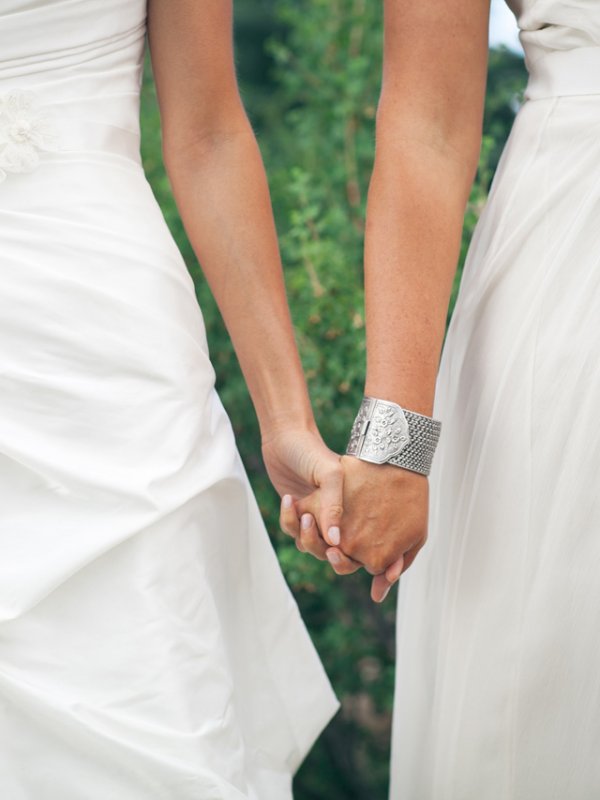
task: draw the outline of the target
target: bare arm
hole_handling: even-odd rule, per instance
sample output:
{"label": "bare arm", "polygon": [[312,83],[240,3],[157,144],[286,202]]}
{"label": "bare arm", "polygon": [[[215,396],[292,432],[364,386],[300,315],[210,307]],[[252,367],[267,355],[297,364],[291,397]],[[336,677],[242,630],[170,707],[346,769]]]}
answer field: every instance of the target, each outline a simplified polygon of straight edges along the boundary
{"label": "bare arm", "polygon": [[266,178],[258,146],[240,99],[235,75],[232,42],[232,9],[229,0],[149,0],[148,34],[162,122],[164,161],[183,223],[229,330],[264,433],[279,421],[312,424],[312,414],[291,326]]}
{"label": "bare arm", "polygon": [[[365,392],[428,415],[432,413],[436,378],[450,294],[458,257],[465,208],[478,161],[487,65],[489,0],[385,0],[385,31],[383,85],[377,113],[375,162],[368,197],[365,251],[367,330],[367,376]],[[345,455],[344,513],[340,548],[332,547],[327,554],[338,573],[352,571],[345,554],[362,563],[375,576],[372,595],[381,601],[391,585],[412,562],[427,537],[428,481],[424,476],[388,465],[373,465]],[[317,512],[318,496],[299,505],[299,510]]]}
{"label": "bare arm", "polygon": [[231,0],[148,0],[148,36],[161,116],[164,161],[184,227],[217,301],[236,350],[259,420],[267,469],[278,491],[299,495],[326,483],[334,506],[340,507],[341,471],[338,460],[324,445],[316,429],[289,314],[266,176],[256,140],[241,102],[234,68]]}
{"label": "bare arm", "polygon": [[489,0],[386,0],[383,84],[377,115],[376,157],[368,198],[365,256],[368,359],[366,392],[426,414],[432,414],[435,383],[450,295],[459,252],[464,213],[479,156],[487,63]]}

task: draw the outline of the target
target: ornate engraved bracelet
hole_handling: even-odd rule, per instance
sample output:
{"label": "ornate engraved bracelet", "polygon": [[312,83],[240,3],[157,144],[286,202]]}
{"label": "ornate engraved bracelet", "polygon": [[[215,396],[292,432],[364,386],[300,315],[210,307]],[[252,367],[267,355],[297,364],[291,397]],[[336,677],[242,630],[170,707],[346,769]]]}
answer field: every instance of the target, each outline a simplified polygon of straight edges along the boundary
{"label": "ornate engraved bracelet", "polygon": [[429,417],[404,409],[396,403],[365,396],[353,425],[346,453],[360,459],[379,464],[388,463],[426,475],[430,472],[433,457],[441,431],[441,422]]}

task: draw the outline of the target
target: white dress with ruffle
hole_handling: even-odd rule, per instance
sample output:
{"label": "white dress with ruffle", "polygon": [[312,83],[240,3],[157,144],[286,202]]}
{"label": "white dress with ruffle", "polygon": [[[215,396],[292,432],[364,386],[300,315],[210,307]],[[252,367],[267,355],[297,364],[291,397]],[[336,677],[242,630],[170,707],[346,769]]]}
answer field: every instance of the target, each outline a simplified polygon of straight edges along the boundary
{"label": "white dress with ruffle", "polygon": [[0,797],[4,800],[290,800],[292,774],[338,705],[278,565],[235,445],[231,425],[215,392],[204,327],[192,281],[146,179],[140,162],[139,99],[146,19],[146,0],[2,0],[0,7]]}

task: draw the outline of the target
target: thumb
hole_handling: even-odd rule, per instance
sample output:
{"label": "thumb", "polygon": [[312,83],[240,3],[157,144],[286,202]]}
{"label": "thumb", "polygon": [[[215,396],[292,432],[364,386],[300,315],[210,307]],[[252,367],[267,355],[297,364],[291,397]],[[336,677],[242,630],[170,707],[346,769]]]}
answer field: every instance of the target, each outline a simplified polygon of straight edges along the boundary
{"label": "thumb", "polygon": [[320,478],[321,497],[320,502],[319,525],[323,538],[334,547],[340,545],[340,529],[343,512],[343,495],[344,473],[340,462],[335,462],[330,465]]}
{"label": "thumb", "polygon": [[298,519],[305,513],[310,513],[315,519],[319,518],[321,507],[321,497],[320,490],[318,489],[310,494],[300,499],[295,502],[295,509]]}

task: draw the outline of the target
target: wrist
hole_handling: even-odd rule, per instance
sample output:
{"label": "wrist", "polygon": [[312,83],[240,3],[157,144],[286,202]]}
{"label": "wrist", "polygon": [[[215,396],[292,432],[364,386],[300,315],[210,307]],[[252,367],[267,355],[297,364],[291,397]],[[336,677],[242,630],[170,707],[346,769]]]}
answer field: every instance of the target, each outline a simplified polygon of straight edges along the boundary
{"label": "wrist", "polygon": [[425,383],[422,379],[414,382],[407,382],[403,385],[396,385],[387,380],[377,380],[368,378],[365,385],[364,395],[396,403],[404,408],[426,416],[433,416],[435,385],[435,378]]}
{"label": "wrist", "polygon": [[427,416],[432,416],[437,375],[439,367],[439,358],[431,353],[430,348],[426,348],[423,352],[410,352],[410,359],[408,349],[401,361],[396,364],[389,358],[383,358],[383,354],[370,352],[367,357],[365,389],[364,395],[384,399],[396,403],[402,407]]}
{"label": "wrist", "polygon": [[297,431],[320,435],[312,412],[312,408],[287,409],[269,413],[263,420],[259,419],[262,444],[264,445],[282,434],[286,434],[292,431]]}
{"label": "wrist", "polygon": [[274,437],[283,431],[292,429],[311,430],[317,430],[311,403],[303,374],[299,369],[286,374],[278,374],[274,370],[263,376],[263,380],[259,383],[255,376],[247,379],[256,413],[263,442]]}
{"label": "wrist", "polygon": [[428,476],[441,431],[441,422],[432,418],[431,415],[416,412],[386,399],[365,395],[350,433],[346,454],[377,464],[387,463]]}

